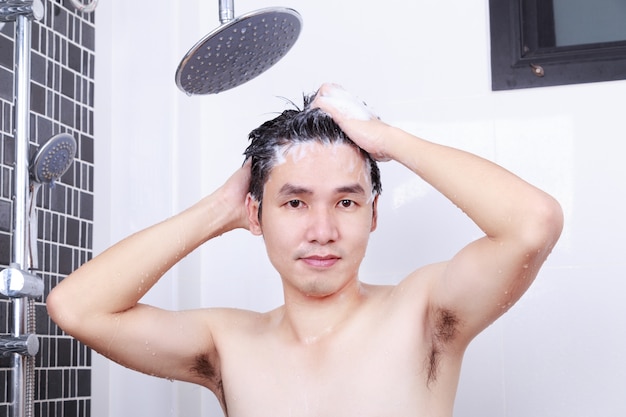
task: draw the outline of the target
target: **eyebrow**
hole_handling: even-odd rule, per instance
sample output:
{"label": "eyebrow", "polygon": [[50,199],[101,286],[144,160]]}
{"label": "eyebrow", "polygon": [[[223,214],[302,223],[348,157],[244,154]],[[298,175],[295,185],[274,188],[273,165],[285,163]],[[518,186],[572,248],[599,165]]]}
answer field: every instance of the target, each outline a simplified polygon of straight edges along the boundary
{"label": "eyebrow", "polygon": [[278,192],[278,196],[288,196],[299,195],[306,194],[304,195],[313,194],[312,190],[304,187],[298,186],[288,183],[287,183],[282,186]]}
{"label": "eyebrow", "polygon": [[[290,183],[286,183],[279,189],[278,195],[283,197],[287,196],[302,195],[310,195],[314,192],[308,188],[300,186],[295,185]],[[354,184],[337,187],[335,191],[338,194],[364,194],[365,191],[361,185],[356,183]]]}
{"label": "eyebrow", "polygon": [[337,193],[344,194],[363,194],[366,192],[360,184],[355,184],[351,185],[343,186],[336,189]]}

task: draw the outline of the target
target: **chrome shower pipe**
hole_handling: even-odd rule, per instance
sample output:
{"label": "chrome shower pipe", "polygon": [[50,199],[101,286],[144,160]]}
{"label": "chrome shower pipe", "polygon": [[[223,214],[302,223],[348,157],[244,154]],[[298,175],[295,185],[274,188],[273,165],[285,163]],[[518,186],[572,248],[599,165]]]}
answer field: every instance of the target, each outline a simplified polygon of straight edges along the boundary
{"label": "chrome shower pipe", "polygon": [[[26,235],[28,218],[27,213],[29,183],[28,158],[30,130],[29,122],[30,100],[30,60],[32,23],[29,17],[25,15],[17,16],[15,33],[14,90],[14,135],[15,143],[14,188],[13,215],[12,264],[18,268],[27,269],[27,241]],[[13,391],[12,410],[12,417],[25,417],[27,413],[26,407],[29,406],[26,396],[26,359],[18,353],[13,353],[12,387]],[[12,302],[13,310],[13,337],[20,337],[26,334],[26,322],[28,311],[28,300],[24,298],[13,298]]]}
{"label": "chrome shower pipe", "polygon": [[[27,245],[27,236],[29,177],[29,160],[28,156],[30,132],[29,119],[30,105],[31,47],[32,19],[42,19],[44,9],[41,0],[0,0],[0,21],[15,21],[14,70],[14,130],[15,153],[13,177],[13,213],[12,224],[13,228],[12,241],[11,267],[20,270],[26,270],[28,266]],[[12,351],[12,367],[11,390],[12,396],[11,417],[31,417],[33,408],[32,385],[34,378],[34,361],[32,357],[36,352],[32,349],[20,349]],[[12,322],[12,338],[8,339],[11,343],[2,343],[3,346],[19,346],[35,336],[28,335],[29,319],[33,312],[29,311],[32,304],[30,298],[12,298],[13,317]],[[25,351],[29,353],[28,357],[24,356]],[[2,341],[7,342],[6,338]]]}
{"label": "chrome shower pipe", "polygon": [[[32,22],[28,16],[23,15],[17,17],[15,32],[14,93],[14,128],[15,150],[14,183],[13,222],[13,247],[12,264],[22,269],[27,269],[27,241],[26,235],[28,218],[27,213],[29,182],[29,146],[30,128],[29,123],[31,62],[30,62]],[[29,406],[26,396],[26,358],[18,353],[13,353],[12,386],[13,390],[12,417],[25,417],[27,413],[26,407]],[[28,313],[28,300],[24,298],[13,298],[12,302],[13,308],[13,337],[19,337],[26,334],[26,321]]]}

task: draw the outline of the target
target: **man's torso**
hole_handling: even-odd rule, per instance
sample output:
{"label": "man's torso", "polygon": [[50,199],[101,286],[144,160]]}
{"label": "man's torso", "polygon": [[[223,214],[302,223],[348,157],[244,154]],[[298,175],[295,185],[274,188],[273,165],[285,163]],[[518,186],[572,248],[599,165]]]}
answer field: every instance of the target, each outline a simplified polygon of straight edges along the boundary
{"label": "man's torso", "polygon": [[231,326],[220,331],[216,339],[216,346],[220,356],[221,399],[230,417],[253,416],[360,416],[450,416],[460,369],[462,353],[434,343],[425,300],[413,294],[413,299],[406,299],[402,287],[369,287],[369,298],[348,322],[317,339],[306,343],[287,337],[284,331],[280,331],[281,308],[265,314],[232,311]]}

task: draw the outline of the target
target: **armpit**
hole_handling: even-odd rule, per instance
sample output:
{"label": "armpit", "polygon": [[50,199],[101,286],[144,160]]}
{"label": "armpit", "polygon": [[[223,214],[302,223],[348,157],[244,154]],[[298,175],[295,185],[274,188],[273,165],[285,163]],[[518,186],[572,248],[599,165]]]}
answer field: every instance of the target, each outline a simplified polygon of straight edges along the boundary
{"label": "armpit", "polygon": [[449,343],[454,340],[458,333],[458,329],[460,321],[455,313],[447,309],[435,309],[432,313],[433,321],[431,347],[426,363],[427,371],[427,386],[436,381],[440,363],[441,355]]}
{"label": "armpit", "polygon": [[191,369],[194,374],[205,379],[212,380],[217,379],[217,372],[215,368],[208,358],[206,354],[201,354],[196,357],[195,364]]}
{"label": "armpit", "polygon": [[214,392],[225,411],[227,416],[225,397],[222,378],[220,373],[211,362],[206,354],[201,354],[196,357],[195,364],[191,369],[192,373],[211,382],[214,387]]}

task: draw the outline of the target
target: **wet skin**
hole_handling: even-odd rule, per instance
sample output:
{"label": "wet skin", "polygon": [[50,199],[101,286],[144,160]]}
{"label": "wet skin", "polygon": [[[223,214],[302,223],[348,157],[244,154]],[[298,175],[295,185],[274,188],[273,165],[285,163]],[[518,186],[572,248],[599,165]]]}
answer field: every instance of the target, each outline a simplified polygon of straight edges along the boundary
{"label": "wet skin", "polygon": [[[419,268],[406,277],[384,277],[399,283],[394,286],[374,286],[360,283],[358,274],[370,234],[377,224],[377,199],[372,196],[368,173],[360,154],[346,145],[296,145],[271,172],[264,189],[262,217],[259,222],[259,204],[249,196],[250,164],[238,169],[222,186],[179,214],[127,237],[76,270],[52,290],[46,299],[49,315],[63,330],[114,361],[147,374],[199,384],[215,392],[228,416],[379,417],[404,416],[451,417],[463,353],[471,340],[515,303],[531,284],[559,236],[563,225],[562,211],[555,199],[495,164],[467,152],[430,142],[374,118],[356,118],[331,103],[346,96],[334,94],[336,86],[323,85],[315,101],[357,145],[379,160],[396,160],[457,205],[485,234],[462,248],[448,261]],[[209,240],[240,227],[263,237],[270,259],[284,285],[284,305],[267,313],[215,308],[173,312],[139,302],[172,266]],[[428,236],[397,243],[417,252]],[[210,277],[214,279],[237,279],[233,277]]]}
{"label": "wet skin", "polygon": [[376,200],[372,194],[368,171],[360,154],[347,145],[323,145],[315,143],[291,151],[282,163],[273,169],[264,191],[262,218],[258,223],[258,204],[249,200],[251,231],[263,236],[270,260],[282,278],[285,296],[285,306],[266,314],[227,310],[220,313],[238,325],[233,327],[221,326],[214,333],[221,364],[222,400],[230,416],[270,415],[275,416],[323,416],[334,415],[385,416],[448,415],[458,376],[460,352],[453,349],[438,361],[438,380],[429,381],[433,340],[429,328],[425,293],[425,279],[416,276],[398,287],[365,285],[358,281],[358,269],[364,256],[370,234],[376,227]]}

